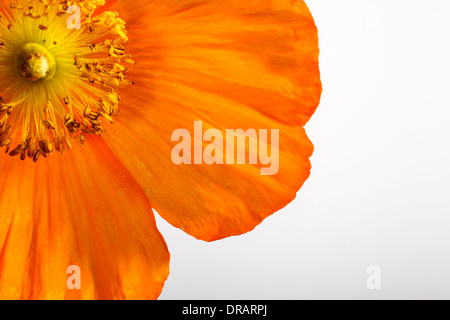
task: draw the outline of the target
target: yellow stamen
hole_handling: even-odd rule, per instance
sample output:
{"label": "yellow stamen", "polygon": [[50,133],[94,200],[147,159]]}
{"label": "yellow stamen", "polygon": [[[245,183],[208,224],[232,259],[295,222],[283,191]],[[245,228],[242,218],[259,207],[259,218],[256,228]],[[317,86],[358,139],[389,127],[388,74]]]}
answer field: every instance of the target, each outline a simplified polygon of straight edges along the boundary
{"label": "yellow stamen", "polygon": [[[74,140],[81,144],[89,142],[88,134],[102,135],[105,131],[102,121],[106,120],[112,123],[114,116],[118,114],[120,98],[116,89],[133,83],[127,79],[128,68],[125,64],[136,65],[130,55],[126,53],[127,35],[124,22],[116,12],[104,12],[98,15],[94,15],[95,8],[104,5],[104,0],[12,0],[9,8],[0,6],[4,15],[0,20],[0,147],[5,147],[10,156],[19,156],[23,160],[27,158],[37,161],[41,156],[45,158],[54,151],[63,152],[71,147]],[[70,29],[67,22],[70,16],[67,12],[72,4],[80,7],[82,20],[81,29]]]}

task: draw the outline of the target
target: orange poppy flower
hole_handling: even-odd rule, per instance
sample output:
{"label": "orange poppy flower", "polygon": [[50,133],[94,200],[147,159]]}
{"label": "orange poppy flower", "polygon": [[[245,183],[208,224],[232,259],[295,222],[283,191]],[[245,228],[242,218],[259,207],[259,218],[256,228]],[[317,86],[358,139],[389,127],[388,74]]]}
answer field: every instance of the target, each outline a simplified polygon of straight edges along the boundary
{"label": "orange poppy flower", "polygon": [[[315,24],[305,3],[299,0],[174,0],[112,1],[94,0],[0,0],[0,144],[5,152],[0,158],[0,299],[154,299],[158,297],[169,274],[169,251],[155,224],[152,208],[173,225],[199,239],[210,241],[249,232],[264,219],[293,200],[310,173],[310,157],[314,149],[303,128],[319,104],[321,87],[318,64],[318,42]],[[203,130],[215,128],[219,133],[230,129],[279,130],[279,147],[271,150],[279,155],[279,169],[272,175],[261,175],[262,163],[222,164],[175,164],[171,156],[175,143],[170,139],[173,132],[181,128],[193,131],[195,121],[202,121]],[[67,268],[74,265],[81,269],[81,290],[67,286]]]}

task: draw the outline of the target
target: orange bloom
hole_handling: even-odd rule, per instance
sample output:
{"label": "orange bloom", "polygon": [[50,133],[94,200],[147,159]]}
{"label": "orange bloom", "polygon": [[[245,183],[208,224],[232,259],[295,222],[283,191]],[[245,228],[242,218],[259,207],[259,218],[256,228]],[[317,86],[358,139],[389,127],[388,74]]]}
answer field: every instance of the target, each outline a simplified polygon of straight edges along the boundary
{"label": "orange bloom", "polygon": [[[170,223],[198,239],[211,241],[248,232],[270,215],[292,201],[310,173],[310,157],[314,149],[303,128],[318,106],[322,89],[319,75],[317,30],[305,2],[298,0],[173,0],[113,1],[93,0],[0,0],[0,146],[6,151],[0,158],[0,299],[154,299],[158,297],[169,274],[169,251],[156,226],[152,208]],[[262,164],[175,164],[171,156],[175,143],[171,139],[172,133],[181,128],[193,131],[195,121],[202,121],[204,130],[214,128],[225,134],[227,129],[279,130],[279,170],[273,175],[261,175]],[[72,289],[67,284],[67,267],[79,266],[81,273],[81,289]],[[244,148],[249,151],[250,141]]]}

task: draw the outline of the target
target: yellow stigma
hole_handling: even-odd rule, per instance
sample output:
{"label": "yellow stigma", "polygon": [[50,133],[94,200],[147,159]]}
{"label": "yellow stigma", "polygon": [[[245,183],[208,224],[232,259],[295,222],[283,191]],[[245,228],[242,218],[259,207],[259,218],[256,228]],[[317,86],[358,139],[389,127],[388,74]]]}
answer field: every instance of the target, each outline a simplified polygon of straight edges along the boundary
{"label": "yellow stigma", "polygon": [[[125,23],[116,12],[103,12],[97,15],[93,14],[96,8],[105,4],[105,0],[11,0],[9,7],[0,2],[0,147],[4,147],[10,156],[18,156],[23,160],[30,158],[35,161],[56,151],[61,153],[71,148],[74,141],[83,145],[90,134],[101,135],[106,131],[103,121],[113,122],[113,117],[118,114],[120,97],[116,89],[133,83],[127,79],[128,66],[136,64],[126,52],[126,45],[128,41]],[[81,29],[71,28],[70,22],[74,12],[80,12]],[[78,6],[78,10],[73,10],[73,6]]]}
{"label": "yellow stigma", "polygon": [[55,60],[52,54],[44,47],[38,44],[34,43],[28,43],[21,47],[16,54],[17,64],[20,71],[23,76],[30,81],[49,80],[54,76],[56,69],[56,65]]}

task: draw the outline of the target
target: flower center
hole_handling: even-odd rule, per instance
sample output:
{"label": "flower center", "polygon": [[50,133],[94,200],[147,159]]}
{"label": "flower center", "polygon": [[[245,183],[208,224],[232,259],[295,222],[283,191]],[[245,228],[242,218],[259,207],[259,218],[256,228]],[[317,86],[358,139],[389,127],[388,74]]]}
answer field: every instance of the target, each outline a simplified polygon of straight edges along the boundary
{"label": "flower center", "polygon": [[34,43],[27,43],[19,49],[16,55],[20,72],[25,78],[31,81],[36,82],[34,81],[50,80],[54,76],[56,69],[56,63],[54,58],[52,54],[44,47],[38,44]]}
{"label": "flower center", "polygon": [[[2,0],[0,4],[1,17],[0,22],[0,147],[4,147],[10,156],[17,156],[22,160],[29,158],[35,161],[56,151],[62,153],[71,148],[74,142],[82,145],[89,140],[89,135],[102,135],[108,122],[113,124],[113,117],[118,114],[120,98],[117,89],[134,83],[127,79],[128,65],[136,64],[125,50],[128,40],[125,23],[116,12],[105,11],[94,15],[96,8],[105,4],[105,0],[11,0],[9,6]],[[71,17],[70,12],[77,12],[81,18],[80,29],[73,29],[68,22]]]}

